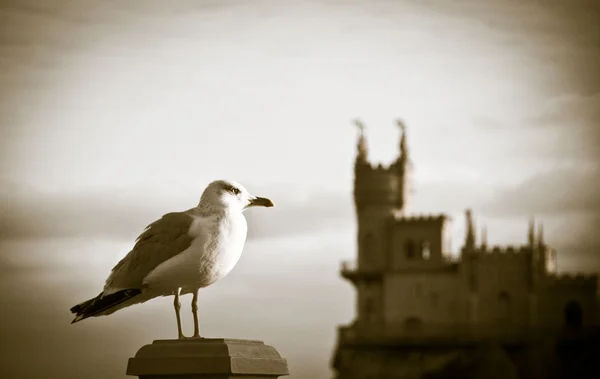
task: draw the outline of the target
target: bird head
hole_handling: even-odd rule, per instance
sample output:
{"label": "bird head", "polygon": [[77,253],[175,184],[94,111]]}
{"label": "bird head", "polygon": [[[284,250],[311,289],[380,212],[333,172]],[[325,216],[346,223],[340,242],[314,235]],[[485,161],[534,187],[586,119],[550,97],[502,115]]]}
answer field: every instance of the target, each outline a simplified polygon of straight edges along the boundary
{"label": "bird head", "polygon": [[210,183],[204,191],[200,200],[200,206],[205,205],[242,212],[245,209],[256,206],[269,207],[273,207],[274,203],[270,199],[262,197],[255,196],[249,193],[247,189],[237,182],[229,180],[217,180]]}

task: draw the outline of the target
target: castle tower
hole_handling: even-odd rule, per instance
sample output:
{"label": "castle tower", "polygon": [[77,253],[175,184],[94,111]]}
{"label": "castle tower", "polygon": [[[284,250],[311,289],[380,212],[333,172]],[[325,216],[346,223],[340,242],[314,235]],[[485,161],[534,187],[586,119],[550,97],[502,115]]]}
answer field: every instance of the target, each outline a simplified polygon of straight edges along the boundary
{"label": "castle tower", "polygon": [[397,159],[388,169],[380,165],[374,166],[368,162],[368,152],[364,130],[366,126],[360,121],[356,119],[355,124],[359,130],[359,135],[357,145],[357,153],[355,163],[354,197],[358,228],[358,265],[364,267],[382,267],[384,263],[384,254],[383,245],[386,220],[390,219],[392,215],[403,211],[407,205],[407,181],[406,177],[409,167],[408,148],[403,124],[401,124],[402,134],[400,144],[400,155]]}
{"label": "castle tower", "polygon": [[400,143],[400,156],[388,169],[380,164],[372,165],[368,160],[368,150],[366,140],[364,124],[356,119],[355,124],[359,130],[355,163],[354,196],[358,230],[357,236],[358,256],[356,270],[346,272],[346,277],[351,280],[357,291],[357,321],[366,323],[379,322],[383,316],[383,294],[381,276],[387,266],[388,254],[389,226],[393,223],[394,215],[400,213],[406,208],[407,202],[406,194],[407,190],[406,177],[409,168],[408,149],[403,123],[401,126],[402,132]]}

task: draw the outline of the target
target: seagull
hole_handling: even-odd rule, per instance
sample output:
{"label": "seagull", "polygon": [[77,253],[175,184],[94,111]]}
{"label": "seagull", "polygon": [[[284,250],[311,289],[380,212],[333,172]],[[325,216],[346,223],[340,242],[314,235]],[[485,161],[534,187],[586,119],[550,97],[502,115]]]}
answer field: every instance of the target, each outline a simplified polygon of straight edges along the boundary
{"label": "seagull", "polygon": [[[137,239],[133,248],[112,270],[105,283],[103,290],[98,296],[73,306],[70,310],[76,316],[71,323],[75,323],[87,318],[111,314],[120,309],[158,297],[174,295],[174,303],[179,339],[200,339],[197,302],[199,289],[209,286],[227,275],[240,259],[247,235],[247,223],[242,211],[254,206],[273,207],[274,203],[268,198],[253,196],[238,182],[227,180],[217,180],[210,183],[203,192],[197,206],[182,212],[174,212],[168,213],[149,225]],[[181,307],[180,295],[193,293],[191,305],[194,323],[194,333],[192,337],[185,337],[182,331],[180,312]]]}

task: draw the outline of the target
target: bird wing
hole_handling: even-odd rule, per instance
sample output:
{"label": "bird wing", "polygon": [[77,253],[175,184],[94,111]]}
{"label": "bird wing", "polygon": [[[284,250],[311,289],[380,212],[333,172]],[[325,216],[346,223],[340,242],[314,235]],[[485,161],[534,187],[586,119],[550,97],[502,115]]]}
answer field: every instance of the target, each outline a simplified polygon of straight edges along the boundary
{"label": "bird wing", "polygon": [[112,270],[110,275],[107,279],[104,288],[105,295],[124,289],[141,288],[143,279],[160,264],[172,258],[187,249],[191,244],[194,237],[189,234],[190,225],[194,219],[188,212],[174,212],[166,214],[156,221],[149,225],[137,239],[133,248]]}

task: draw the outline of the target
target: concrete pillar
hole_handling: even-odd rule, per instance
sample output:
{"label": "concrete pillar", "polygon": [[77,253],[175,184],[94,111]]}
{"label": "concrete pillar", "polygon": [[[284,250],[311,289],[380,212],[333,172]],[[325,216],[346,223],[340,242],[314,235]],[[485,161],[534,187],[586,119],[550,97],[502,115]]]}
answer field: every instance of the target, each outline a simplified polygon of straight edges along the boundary
{"label": "concrete pillar", "polygon": [[198,340],[156,340],[151,344],[141,347],[133,358],[129,359],[126,375],[137,376],[141,379],[230,379],[237,378],[272,379],[289,374],[286,360],[281,357],[276,349],[260,341],[229,339],[218,339],[207,338]]}

